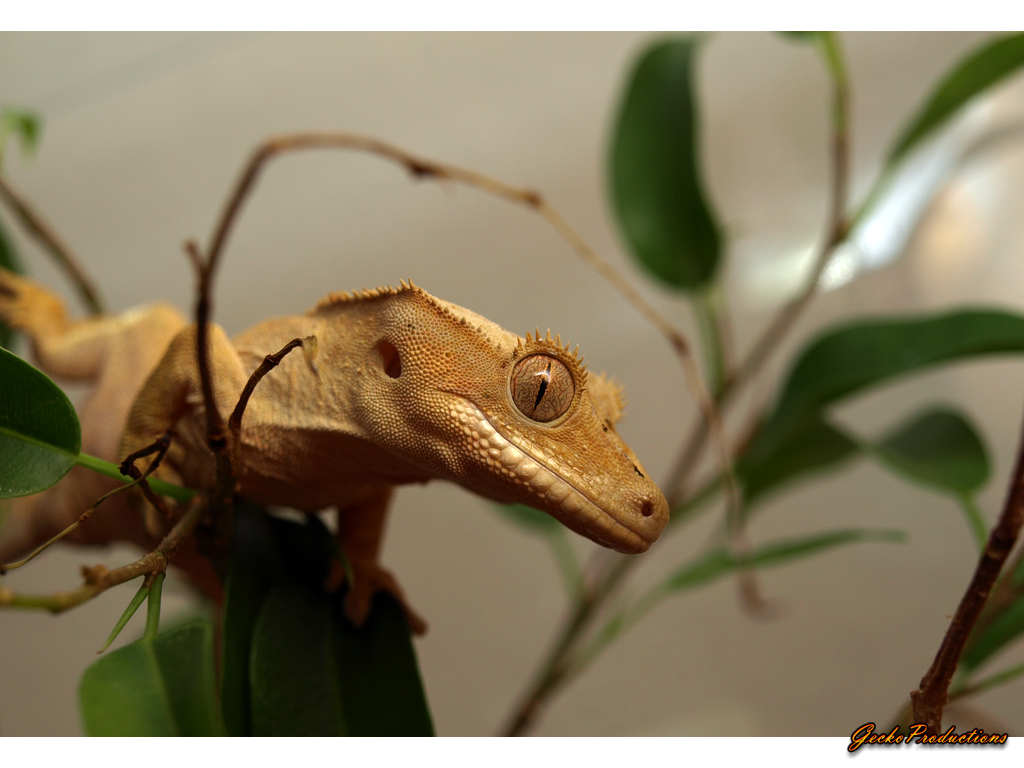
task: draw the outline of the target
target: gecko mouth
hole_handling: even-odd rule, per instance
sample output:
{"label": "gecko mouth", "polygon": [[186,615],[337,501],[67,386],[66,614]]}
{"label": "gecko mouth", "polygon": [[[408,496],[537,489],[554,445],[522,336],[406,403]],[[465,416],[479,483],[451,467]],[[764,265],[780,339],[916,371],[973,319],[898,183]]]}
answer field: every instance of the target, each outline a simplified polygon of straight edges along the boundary
{"label": "gecko mouth", "polygon": [[[543,462],[515,444],[501,433],[474,404],[464,399],[452,407],[451,415],[457,422],[475,450],[496,473],[500,474],[535,497],[539,506],[572,530],[605,546],[629,554],[645,552],[658,537],[663,527],[647,515],[637,512],[639,525],[634,529],[549,468]],[[621,515],[628,522],[632,516],[629,511]],[[644,524],[648,520],[655,524]]]}

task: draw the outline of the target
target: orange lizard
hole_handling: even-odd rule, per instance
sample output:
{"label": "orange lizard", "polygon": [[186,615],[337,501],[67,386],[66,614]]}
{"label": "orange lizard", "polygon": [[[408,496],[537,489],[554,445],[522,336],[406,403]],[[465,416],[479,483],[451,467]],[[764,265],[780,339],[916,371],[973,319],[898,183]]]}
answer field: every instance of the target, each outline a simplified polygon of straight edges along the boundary
{"label": "orange lizard", "polygon": [[[247,406],[234,462],[239,495],[261,505],[285,506],[311,512],[338,509],[338,537],[354,571],[345,610],[358,625],[366,619],[374,591],[384,589],[403,599],[397,581],[377,562],[387,509],[394,486],[445,478],[496,502],[525,504],[543,510],[577,533],[623,553],[644,553],[669,522],[667,500],[614,429],[624,407],[621,389],[604,376],[589,376],[578,357],[556,339],[526,336],[525,340],[470,311],[434,297],[410,282],[399,287],[329,295],[306,314],[268,319],[230,340],[218,325],[209,327],[215,395],[222,413],[231,413],[249,376],[265,356],[295,338],[314,336],[318,343],[317,371],[293,354],[259,384]],[[62,300],[35,282],[0,269],[0,318],[29,337],[40,368],[55,377],[96,383],[81,411],[83,450],[115,463],[174,427],[175,439],[158,475],[192,488],[211,487],[215,466],[205,440],[205,416],[196,361],[194,329],[175,308],[161,302],[118,315],[69,320]],[[0,560],[9,560],[62,530],[117,482],[77,467],[60,484],[42,494],[13,501],[0,532]],[[68,538],[85,544],[127,539],[150,549],[159,541],[158,517],[140,515],[137,501],[118,494]],[[175,558],[202,586],[216,580],[209,565],[190,547]],[[406,606],[414,632],[425,631],[425,623]]]}

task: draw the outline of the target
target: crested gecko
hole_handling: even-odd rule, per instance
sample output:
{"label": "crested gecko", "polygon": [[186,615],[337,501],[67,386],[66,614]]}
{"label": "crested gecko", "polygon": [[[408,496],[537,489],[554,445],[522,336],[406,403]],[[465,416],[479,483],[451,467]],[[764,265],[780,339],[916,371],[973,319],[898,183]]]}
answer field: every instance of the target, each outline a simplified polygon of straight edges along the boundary
{"label": "crested gecko", "polygon": [[[346,613],[359,625],[366,619],[375,590],[389,590],[405,604],[413,632],[422,633],[426,625],[407,605],[395,578],[377,562],[387,509],[394,486],[445,478],[493,501],[525,504],[546,512],[572,530],[604,546],[626,553],[644,553],[665,529],[669,515],[667,500],[614,428],[625,406],[621,389],[607,377],[590,375],[576,354],[551,335],[521,338],[471,311],[432,296],[410,282],[397,287],[328,295],[306,314],[267,319],[230,340],[218,325],[209,326],[215,396],[222,413],[231,413],[250,374],[265,357],[298,336],[318,339],[317,372],[293,354],[259,383],[245,411],[239,444],[232,447],[239,494],[253,503],[314,511],[338,509],[338,538],[355,574],[346,599]],[[211,487],[215,465],[205,441],[205,415],[195,354],[195,329],[175,308],[162,302],[116,315],[70,320],[61,299],[37,283],[0,269],[0,318],[28,336],[40,368],[55,377],[96,383],[82,410],[83,450],[115,463],[174,427],[175,436],[158,476],[194,488]],[[63,482],[43,493],[15,501],[0,532],[0,560],[8,560],[62,530],[116,482],[76,466]],[[162,532],[144,524],[136,500],[119,493],[68,538],[85,544],[127,540],[152,549]],[[191,545],[174,559],[202,587],[212,590],[217,577]]]}

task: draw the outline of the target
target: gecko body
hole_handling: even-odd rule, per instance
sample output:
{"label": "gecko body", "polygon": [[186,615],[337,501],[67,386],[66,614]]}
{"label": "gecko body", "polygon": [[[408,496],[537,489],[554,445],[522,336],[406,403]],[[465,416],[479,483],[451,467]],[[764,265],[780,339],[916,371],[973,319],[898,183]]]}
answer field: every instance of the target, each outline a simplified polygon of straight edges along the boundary
{"label": "gecko body", "polygon": [[[346,608],[357,624],[365,620],[373,592],[383,588],[403,598],[396,581],[378,562],[386,510],[395,486],[444,478],[497,502],[526,504],[548,513],[569,528],[605,546],[627,553],[644,553],[668,524],[668,502],[615,430],[625,404],[620,387],[604,376],[593,376],[557,337],[520,337],[473,312],[434,297],[410,283],[398,287],[329,295],[306,314],[268,319],[230,339],[218,325],[209,328],[215,397],[222,414],[231,413],[250,374],[266,356],[295,338],[316,337],[318,350],[315,372],[300,355],[290,355],[258,385],[245,410],[239,444],[232,447],[239,495],[258,504],[285,506],[312,513],[329,507],[338,509],[338,536],[355,573]],[[83,449],[115,463],[173,428],[176,435],[159,474],[193,488],[211,487],[215,464],[205,442],[205,415],[195,355],[195,329],[170,305],[159,304],[117,315],[70,321],[59,298],[30,280],[0,271],[0,317],[30,337],[40,368],[54,376],[95,381],[94,391],[82,410]],[[113,482],[78,469],[47,493],[17,501],[0,533],[0,560],[40,542],[75,519]],[[77,536],[83,543],[126,539],[150,547],[161,531],[139,524],[139,513],[123,508],[106,514],[107,523]],[[186,550],[185,565],[199,581],[203,578],[201,558]],[[414,631],[423,630],[422,619],[408,611]]]}

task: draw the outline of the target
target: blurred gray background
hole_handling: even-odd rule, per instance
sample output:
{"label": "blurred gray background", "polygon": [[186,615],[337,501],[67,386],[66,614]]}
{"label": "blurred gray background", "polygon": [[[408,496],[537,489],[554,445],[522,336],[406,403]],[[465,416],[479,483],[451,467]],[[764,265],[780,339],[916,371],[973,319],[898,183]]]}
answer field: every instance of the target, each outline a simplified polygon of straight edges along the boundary
{"label": "blurred gray background", "polygon": [[[420,154],[538,189],[669,317],[694,333],[689,307],[638,273],[617,238],[606,198],[605,157],[615,107],[631,59],[651,35],[622,34],[0,34],[0,104],[31,108],[46,119],[41,149],[34,160],[9,150],[5,171],[80,255],[115,311],[162,297],[188,308],[194,282],[180,245],[188,236],[206,239],[230,185],[254,145],[271,133],[315,129],[364,131]],[[776,621],[755,622],[739,608],[732,578],[668,602],[612,647],[543,714],[537,734],[847,735],[865,721],[887,722],[926,671],[973,568],[976,548],[954,503],[862,461],[772,498],[751,526],[753,543],[844,526],[893,527],[909,532],[909,544],[860,544],[762,574],[763,591],[784,609]],[[579,345],[593,369],[611,371],[630,395],[622,433],[655,477],[665,477],[697,415],[676,360],[662,338],[532,214],[470,190],[413,182],[395,166],[361,155],[317,151],[278,159],[264,175],[229,245],[217,288],[216,317],[232,334],[267,316],[303,311],[328,291],[395,283],[405,277],[522,335],[539,325]],[[457,487],[440,483],[399,491],[383,556],[432,628],[416,648],[440,735],[495,733],[533,674],[568,602],[546,546]],[[738,347],[744,351],[799,280],[823,227],[828,184],[827,83],[813,49],[766,34],[721,34],[709,39],[700,67],[705,173],[731,246],[726,276]],[[983,304],[1023,310],[1024,142],[1011,140],[959,162],[979,137],[1024,122],[1024,83],[1018,77],[975,106],[922,153],[891,214],[892,242],[847,256],[766,373],[761,399],[785,370],[784,360],[821,326],[849,317]],[[135,590],[123,586],[66,615],[0,612],[0,734],[78,734],[77,681]],[[853,87],[853,178],[857,191],[870,185],[890,140],[938,77],[985,34],[843,34]],[[979,502],[990,521],[999,510],[1022,418],[1024,365],[1009,357],[954,367],[887,386],[840,407],[837,417],[858,435],[877,436],[927,403],[959,403],[985,432],[995,471]],[[15,590],[42,592],[74,587],[81,563],[123,564],[133,554],[126,548],[95,551],[55,549],[5,580]],[[667,536],[649,553],[630,590],[637,591],[698,552],[719,522],[719,509],[698,524]],[[1024,732],[1020,681],[982,696],[973,703],[1017,734]],[[67,283],[37,247],[18,236],[30,273],[71,296]],[[193,612],[185,585],[168,582],[168,611]],[[1023,660],[1019,646],[996,660],[999,668]],[[581,556],[593,545],[573,537]]]}

